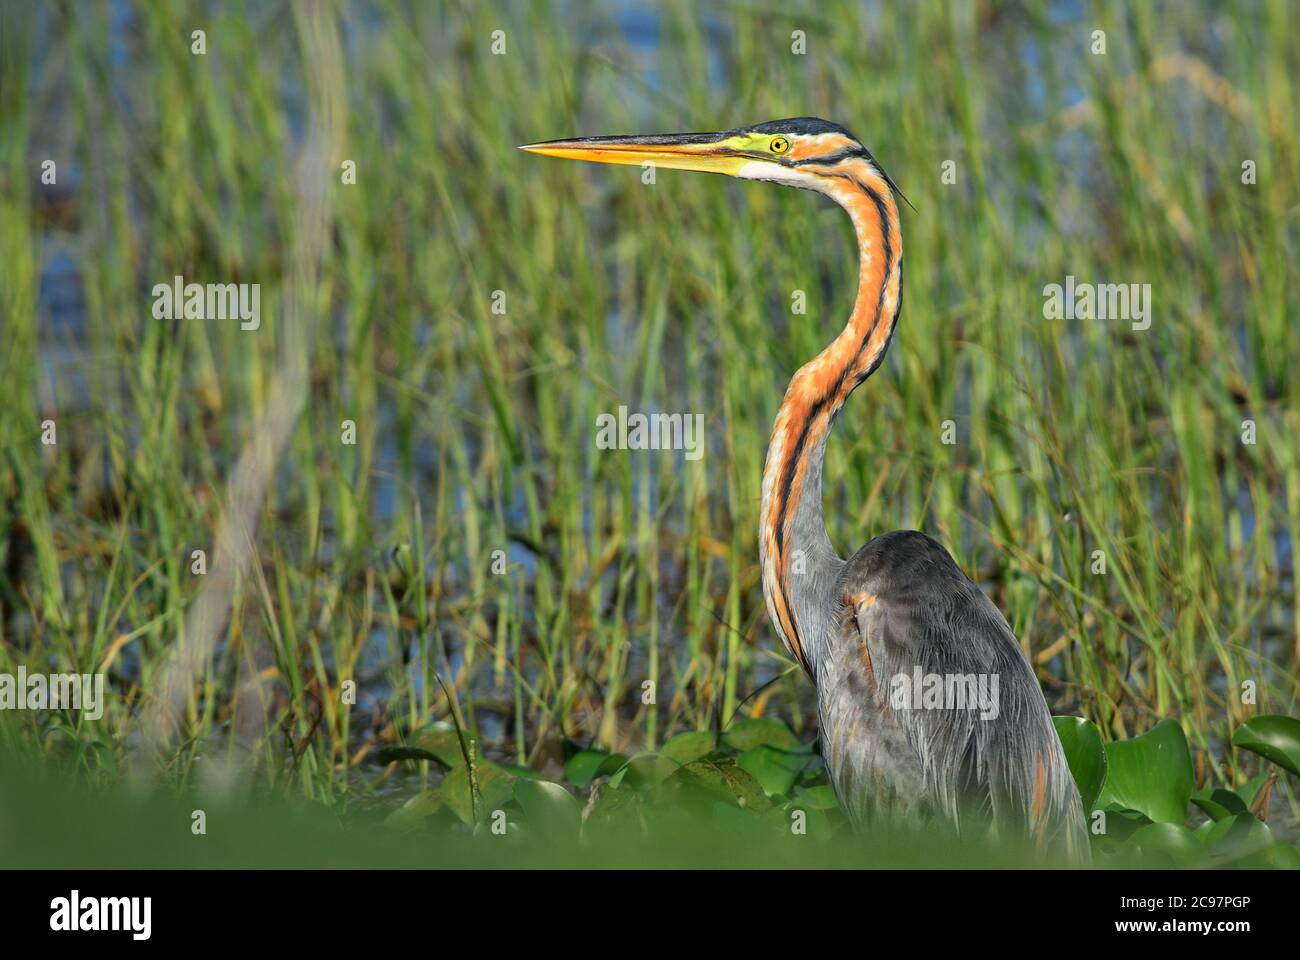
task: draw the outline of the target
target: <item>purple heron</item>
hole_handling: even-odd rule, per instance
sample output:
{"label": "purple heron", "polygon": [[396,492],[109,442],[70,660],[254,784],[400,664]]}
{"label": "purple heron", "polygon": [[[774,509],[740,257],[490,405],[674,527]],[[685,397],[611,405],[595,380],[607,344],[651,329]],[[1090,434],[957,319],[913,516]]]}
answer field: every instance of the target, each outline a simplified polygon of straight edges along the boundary
{"label": "purple heron", "polygon": [[829,345],[794,374],[776,416],[762,477],[759,542],[763,589],[770,619],[788,651],[816,685],[821,751],[840,804],[856,826],[939,817],[963,831],[977,830],[1025,838],[1037,847],[1084,858],[1087,846],[1081,802],[1037,679],[1005,618],[937,541],[918,531],[895,531],[874,538],[847,561],[832,546],[824,523],[821,490],[823,459],[829,429],[851,393],[880,367],[902,309],[902,237],[895,185],[868,150],[842,126],[819,119],[793,118],[715,133],[589,137],[528,144],[520,149],[559,158],[697,171],[782,184],[823,193],[849,213],[859,246],[858,290],[848,323]]}

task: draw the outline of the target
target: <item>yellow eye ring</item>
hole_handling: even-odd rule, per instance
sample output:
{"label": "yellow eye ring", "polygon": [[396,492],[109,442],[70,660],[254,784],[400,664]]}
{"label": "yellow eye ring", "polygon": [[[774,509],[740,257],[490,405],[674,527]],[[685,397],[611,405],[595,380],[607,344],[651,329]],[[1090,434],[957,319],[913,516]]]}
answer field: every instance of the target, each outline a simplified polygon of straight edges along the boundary
{"label": "yellow eye ring", "polygon": [[789,139],[783,136],[776,136],[770,143],[769,148],[773,154],[782,154],[788,151],[790,147],[790,143]]}

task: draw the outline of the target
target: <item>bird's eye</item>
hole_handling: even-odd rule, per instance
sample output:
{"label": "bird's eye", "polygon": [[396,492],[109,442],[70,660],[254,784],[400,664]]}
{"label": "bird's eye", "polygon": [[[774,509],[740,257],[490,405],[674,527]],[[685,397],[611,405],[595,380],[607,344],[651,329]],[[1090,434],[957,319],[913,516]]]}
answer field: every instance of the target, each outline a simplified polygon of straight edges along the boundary
{"label": "bird's eye", "polygon": [[782,154],[788,151],[790,147],[790,143],[789,139],[783,136],[777,136],[770,142],[769,149],[775,154]]}

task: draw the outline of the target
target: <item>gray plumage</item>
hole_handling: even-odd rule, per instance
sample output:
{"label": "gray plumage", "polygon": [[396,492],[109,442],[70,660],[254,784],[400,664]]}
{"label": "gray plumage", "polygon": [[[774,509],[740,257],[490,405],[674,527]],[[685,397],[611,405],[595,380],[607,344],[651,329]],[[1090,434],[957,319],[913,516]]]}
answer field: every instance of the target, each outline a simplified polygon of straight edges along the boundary
{"label": "gray plumage", "polygon": [[[840,804],[856,826],[872,829],[896,821],[941,820],[967,834],[991,832],[1079,860],[1087,859],[1088,849],[1082,805],[1038,682],[1003,614],[960,569],[942,545],[920,531],[897,531],[874,538],[847,562],[836,553],[826,533],[820,493],[825,437],[810,454],[806,496],[797,503],[790,536],[803,552],[803,567],[791,576],[792,599],[805,633],[804,647],[817,691],[821,750]],[[897,707],[890,704],[894,678],[915,678],[918,667],[922,676],[937,676],[956,685],[959,678],[997,678],[996,717],[983,717],[978,703],[963,708]]]}
{"label": "gray plumage", "polygon": [[[965,832],[993,831],[994,835],[1025,840],[1041,848],[1080,858],[1088,852],[1081,804],[1040,687],[1005,618],[936,541],[917,531],[897,531],[873,539],[837,572],[834,592],[847,601],[814,663],[823,753],[835,790],[850,817],[859,824],[897,816],[942,818]],[[943,706],[926,705],[914,682],[918,675],[943,680]]]}

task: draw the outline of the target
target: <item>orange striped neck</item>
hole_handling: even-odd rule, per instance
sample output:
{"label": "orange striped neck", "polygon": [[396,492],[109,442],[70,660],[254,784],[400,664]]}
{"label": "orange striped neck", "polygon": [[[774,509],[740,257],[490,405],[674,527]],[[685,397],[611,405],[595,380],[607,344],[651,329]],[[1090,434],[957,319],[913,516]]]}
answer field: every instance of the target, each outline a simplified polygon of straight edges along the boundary
{"label": "orange striped neck", "polygon": [[852,392],[877,368],[884,355],[901,310],[902,246],[898,212],[889,185],[872,164],[862,160],[846,173],[842,163],[824,173],[827,185],[821,188],[850,214],[859,245],[859,285],[853,310],[845,329],[816,357],[795,372],[779,409],[768,449],[762,485],[760,548],[764,593],[770,617],[789,651],[811,676],[833,609],[834,575],[843,563],[829,541],[822,514],[821,475],[826,438],[833,420]]}

